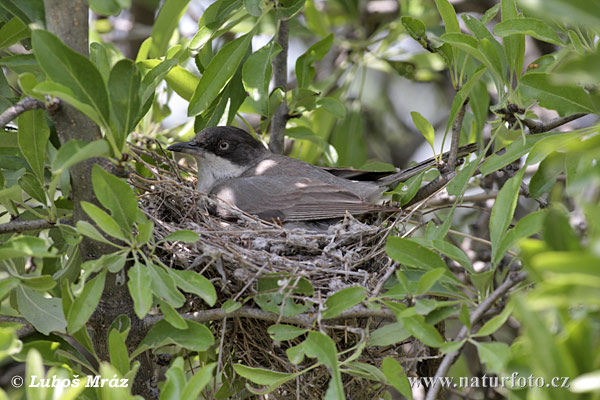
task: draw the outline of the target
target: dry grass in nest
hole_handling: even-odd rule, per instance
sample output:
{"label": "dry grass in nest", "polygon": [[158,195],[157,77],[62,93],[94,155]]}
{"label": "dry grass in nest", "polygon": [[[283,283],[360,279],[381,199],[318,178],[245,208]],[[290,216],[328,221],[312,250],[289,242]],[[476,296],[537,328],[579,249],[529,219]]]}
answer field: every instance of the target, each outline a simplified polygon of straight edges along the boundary
{"label": "dry grass in nest", "polygon": [[[139,207],[155,224],[154,236],[158,240],[173,232],[184,229],[194,230],[201,238],[195,243],[161,243],[161,261],[173,268],[194,270],[211,280],[217,292],[217,308],[232,299],[245,303],[241,318],[213,319],[210,326],[221,346],[222,364],[241,362],[247,366],[294,373],[314,364],[315,359],[305,360],[299,365],[290,364],[285,350],[302,342],[304,335],[290,341],[276,342],[268,335],[267,328],[277,322],[294,323],[310,327],[328,297],[346,287],[358,286],[366,288],[369,295],[378,295],[395,267],[384,251],[386,239],[400,220],[369,223],[361,222],[350,216],[324,231],[289,230],[237,211],[237,221],[226,221],[209,213],[217,201],[194,190],[194,172],[153,151],[134,146],[136,160],[150,171],[152,175],[130,174],[130,183],[140,190]],[[360,305],[347,311],[350,318],[319,322],[315,325],[334,339],[338,352],[350,349],[357,344],[366,333],[386,324],[393,314],[375,313]],[[273,397],[278,399],[323,398],[330,376],[326,368],[321,366],[280,387]],[[384,347],[369,347],[356,361],[380,367],[383,357],[392,356],[413,371],[417,359],[427,350],[417,342],[409,340],[403,344]],[[301,316],[287,318],[262,311],[254,300],[259,291],[258,279],[275,275],[281,286],[271,293],[284,294],[287,303],[273,305],[277,311],[293,304],[307,307]],[[387,388],[348,374],[342,374],[348,398],[371,398]],[[307,279],[315,290],[310,296],[293,292],[302,279]],[[207,305],[196,299],[184,305],[184,312],[201,312]]]}

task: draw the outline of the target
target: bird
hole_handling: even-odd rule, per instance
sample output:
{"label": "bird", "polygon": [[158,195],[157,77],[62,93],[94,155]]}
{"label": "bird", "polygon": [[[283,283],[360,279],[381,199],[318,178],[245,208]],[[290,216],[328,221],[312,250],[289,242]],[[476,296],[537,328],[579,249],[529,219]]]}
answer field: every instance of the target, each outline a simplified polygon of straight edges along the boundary
{"label": "bird", "polygon": [[[239,128],[231,126],[217,126],[203,129],[190,141],[170,145],[166,150],[190,154],[197,160],[197,191],[213,195],[221,200],[261,219],[280,223],[329,220],[345,217],[346,213],[359,215],[383,211],[398,211],[398,208],[379,204],[383,194],[404,181],[437,164],[435,157],[398,172],[377,172],[357,170],[348,168],[329,168],[319,167],[288,156],[273,153],[250,134]],[[462,157],[476,150],[476,144],[460,147],[458,155]],[[218,207],[217,214],[226,219],[234,217],[227,207]]]}

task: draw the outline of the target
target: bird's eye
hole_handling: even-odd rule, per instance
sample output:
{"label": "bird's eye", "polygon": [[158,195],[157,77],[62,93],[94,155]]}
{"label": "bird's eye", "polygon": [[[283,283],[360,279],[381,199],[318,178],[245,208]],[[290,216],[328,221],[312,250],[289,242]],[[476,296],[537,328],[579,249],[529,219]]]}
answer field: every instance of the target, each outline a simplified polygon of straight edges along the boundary
{"label": "bird's eye", "polygon": [[219,141],[219,149],[222,150],[227,150],[229,147],[229,142],[225,141],[221,141],[220,143]]}

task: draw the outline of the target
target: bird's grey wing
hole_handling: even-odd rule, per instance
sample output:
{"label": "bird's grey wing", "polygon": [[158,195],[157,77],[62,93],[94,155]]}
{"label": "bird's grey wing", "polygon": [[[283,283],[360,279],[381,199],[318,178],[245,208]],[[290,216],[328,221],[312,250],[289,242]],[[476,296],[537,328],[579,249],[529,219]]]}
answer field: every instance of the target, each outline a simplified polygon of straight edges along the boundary
{"label": "bird's grey wing", "polygon": [[379,211],[390,211],[395,209],[365,202],[361,197],[343,188],[319,181],[306,178],[281,176],[276,177],[264,176],[234,178],[228,180],[215,187],[212,191],[218,198],[248,213],[256,215],[265,220],[296,221],[308,221],[342,217],[348,212],[355,215]]}

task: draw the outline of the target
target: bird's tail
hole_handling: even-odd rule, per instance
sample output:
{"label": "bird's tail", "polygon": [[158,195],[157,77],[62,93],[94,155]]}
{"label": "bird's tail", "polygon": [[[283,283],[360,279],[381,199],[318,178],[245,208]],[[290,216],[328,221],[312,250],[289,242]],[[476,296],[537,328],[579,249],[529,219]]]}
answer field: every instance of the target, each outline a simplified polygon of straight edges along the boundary
{"label": "bird's tail", "polygon": [[[403,182],[429,168],[437,166],[437,160],[433,157],[403,170],[381,178],[377,181],[390,188],[395,187],[398,183]],[[457,158],[462,158],[476,151],[478,146],[475,142],[467,145],[459,147],[457,154]],[[442,153],[442,160],[447,163],[449,156],[449,152]]]}

